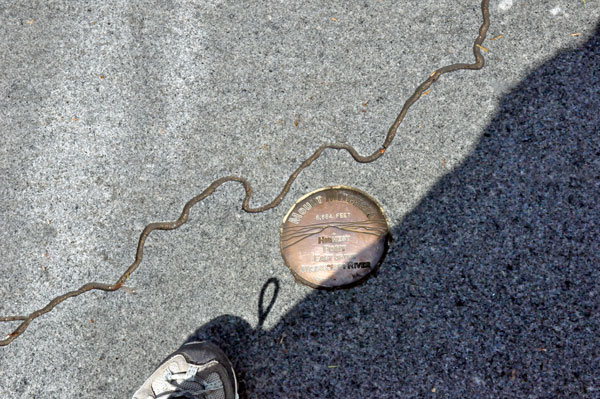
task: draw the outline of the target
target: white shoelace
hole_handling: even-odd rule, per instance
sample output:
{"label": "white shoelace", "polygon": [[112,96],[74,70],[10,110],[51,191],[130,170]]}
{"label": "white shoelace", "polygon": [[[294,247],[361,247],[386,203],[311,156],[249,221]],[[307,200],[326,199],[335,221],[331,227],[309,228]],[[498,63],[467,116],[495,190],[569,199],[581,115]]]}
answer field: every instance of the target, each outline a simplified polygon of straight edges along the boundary
{"label": "white shoelace", "polygon": [[173,390],[168,392],[164,392],[156,398],[175,398],[179,397],[196,399],[194,398],[200,398],[200,394],[206,394],[216,390],[222,389],[223,385],[221,381],[208,382],[196,380],[196,375],[199,368],[195,366],[191,365],[188,368],[187,372],[172,372],[171,370],[167,369],[164,374],[164,378],[167,383],[173,387]]}

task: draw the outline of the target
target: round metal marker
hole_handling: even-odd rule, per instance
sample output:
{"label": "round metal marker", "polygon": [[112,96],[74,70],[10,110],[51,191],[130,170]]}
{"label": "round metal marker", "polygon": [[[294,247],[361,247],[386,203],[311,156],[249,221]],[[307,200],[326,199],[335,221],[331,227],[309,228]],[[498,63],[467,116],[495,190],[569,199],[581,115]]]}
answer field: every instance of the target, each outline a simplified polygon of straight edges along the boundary
{"label": "round metal marker", "polygon": [[388,221],[381,207],[374,198],[355,188],[340,186],[321,188],[306,195],[296,202],[284,218],[281,229],[280,242],[281,252],[285,262],[299,282],[313,287],[330,289],[353,286],[363,281],[378,269],[386,254],[391,236]]}

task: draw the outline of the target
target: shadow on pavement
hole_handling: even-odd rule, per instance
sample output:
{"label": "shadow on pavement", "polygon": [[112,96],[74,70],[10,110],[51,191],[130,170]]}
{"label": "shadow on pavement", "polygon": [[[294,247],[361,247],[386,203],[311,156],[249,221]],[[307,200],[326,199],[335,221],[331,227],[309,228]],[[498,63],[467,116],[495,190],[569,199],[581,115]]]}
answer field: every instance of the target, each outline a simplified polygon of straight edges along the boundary
{"label": "shadow on pavement", "polygon": [[381,398],[442,396],[453,397],[598,397],[600,393],[600,270],[600,34],[599,30],[580,48],[564,51],[535,70],[506,96],[473,153],[457,169],[445,175],[415,209],[394,228],[392,250],[377,276],[358,288],[336,292],[314,291],[282,318],[270,332],[261,327],[275,301],[279,283],[270,279],[263,288],[260,311],[260,326],[254,330],[244,320],[224,315],[199,328],[189,339],[207,339],[221,346],[232,360],[240,379],[242,397],[263,398]]}

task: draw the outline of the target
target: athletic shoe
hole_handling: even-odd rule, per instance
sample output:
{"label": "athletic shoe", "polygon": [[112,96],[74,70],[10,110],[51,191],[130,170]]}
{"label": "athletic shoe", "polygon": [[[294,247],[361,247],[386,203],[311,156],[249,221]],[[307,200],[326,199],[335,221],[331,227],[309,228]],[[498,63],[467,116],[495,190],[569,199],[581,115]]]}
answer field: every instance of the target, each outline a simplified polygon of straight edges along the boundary
{"label": "athletic shoe", "polygon": [[186,344],[167,358],[133,395],[133,399],[167,399],[178,398],[201,399],[238,399],[236,378],[231,363],[220,349],[213,344],[206,342],[194,342]]}

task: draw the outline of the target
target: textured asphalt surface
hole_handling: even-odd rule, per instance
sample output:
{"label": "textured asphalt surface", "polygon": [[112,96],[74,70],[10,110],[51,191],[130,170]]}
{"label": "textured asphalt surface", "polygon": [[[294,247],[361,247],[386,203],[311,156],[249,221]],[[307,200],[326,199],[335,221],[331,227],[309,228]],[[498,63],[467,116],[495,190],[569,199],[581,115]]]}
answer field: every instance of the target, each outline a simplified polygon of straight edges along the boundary
{"label": "textured asphalt surface", "polygon": [[[0,352],[0,398],[71,398],[130,397],[161,359],[187,340],[201,338],[217,342],[235,363],[243,398],[396,398],[439,397],[600,398],[600,390],[600,46],[600,6],[597,0],[501,1],[491,3],[491,28],[485,45],[486,69],[445,75],[412,109],[387,154],[374,164],[358,165],[345,153],[330,152],[304,172],[279,208],[254,216],[240,212],[241,186],[229,184],[192,210],[190,222],[176,232],[156,232],[149,238],[143,263],[128,282],[128,289],[113,293],[92,292],[71,300],[33,322],[24,334]],[[1,1],[0,8],[0,315],[28,314],[59,294],[90,281],[113,282],[132,261],[139,234],[146,223],[177,218],[184,203],[218,177],[237,173],[253,181],[255,206],[273,200],[292,170],[321,143],[348,142],[365,154],[377,149],[405,99],[435,68],[454,62],[473,62],[471,46],[482,20],[478,1],[219,1]],[[321,292],[296,284],[280,258],[278,241],[280,221],[297,198],[317,188],[339,184],[358,187],[380,200],[392,224],[395,241],[378,277],[350,291]],[[0,324],[4,336],[17,324]]]}

